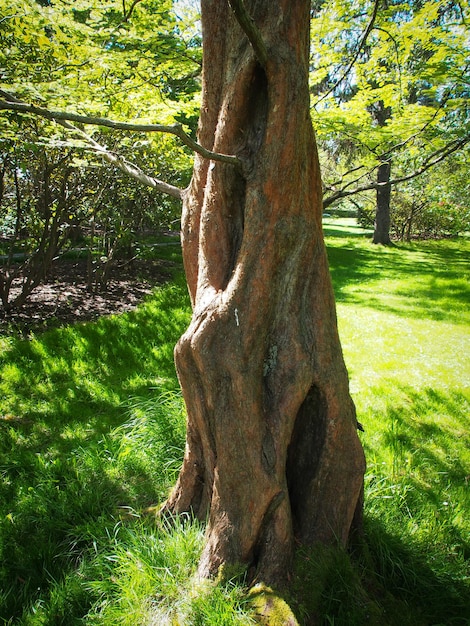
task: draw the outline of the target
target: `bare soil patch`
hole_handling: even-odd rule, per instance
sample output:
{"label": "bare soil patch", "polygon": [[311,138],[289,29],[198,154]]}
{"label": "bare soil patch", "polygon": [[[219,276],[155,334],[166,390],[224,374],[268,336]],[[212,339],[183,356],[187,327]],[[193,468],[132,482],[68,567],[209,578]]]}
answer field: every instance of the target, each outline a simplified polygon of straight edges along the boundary
{"label": "bare soil patch", "polygon": [[132,310],[152,291],[154,287],[167,281],[171,275],[172,262],[159,260],[136,260],[131,263],[117,264],[111,269],[106,287],[97,291],[90,290],[87,285],[87,266],[85,260],[72,260],[62,259],[54,264],[53,269],[45,282],[36,288],[24,306],[20,309],[6,313],[0,309],[0,333],[19,333],[26,335],[32,332],[39,332],[50,328],[78,322],[94,320],[105,315],[120,313]]}

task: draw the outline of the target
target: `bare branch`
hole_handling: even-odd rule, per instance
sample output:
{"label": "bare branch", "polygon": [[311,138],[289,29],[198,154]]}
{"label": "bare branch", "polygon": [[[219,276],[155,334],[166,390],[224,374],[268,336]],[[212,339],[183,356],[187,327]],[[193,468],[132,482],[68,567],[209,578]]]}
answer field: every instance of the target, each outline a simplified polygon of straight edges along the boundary
{"label": "bare branch", "polygon": [[[114,152],[108,150],[83,131],[66,120],[61,119],[47,118],[51,119],[66,129],[79,136],[87,142],[92,150],[106,161],[138,181],[161,192],[181,200],[184,194],[184,190],[146,174],[136,165],[129,162],[125,159]],[[10,99],[7,104],[23,104],[10,94],[7,94]],[[4,96],[6,93],[0,90],[0,94]],[[2,102],[0,100],[0,109]]]}
{"label": "bare branch", "polygon": [[[386,185],[394,185],[411,180],[417,177],[444,160],[451,154],[462,148],[468,143],[470,143],[470,134],[467,135],[458,140],[454,140],[442,148],[436,151],[425,160],[422,166],[405,176],[395,178],[383,183],[373,182],[360,186],[350,190],[346,189],[353,183],[349,183],[341,189],[334,192],[328,197],[324,197],[323,202],[323,207],[326,208],[330,206],[339,199],[347,197],[366,191],[375,190]],[[372,173],[372,170],[368,173]]]}
{"label": "bare branch", "polygon": [[[356,172],[364,169],[367,167],[364,165],[360,165],[349,170],[342,175],[341,179],[330,184],[328,188],[331,190],[336,189],[338,186],[343,185],[343,180],[347,177]],[[375,166],[372,170],[369,170],[359,175],[358,177],[348,181],[344,185],[341,189],[344,190],[353,185],[363,178],[371,174],[376,168]]]}
{"label": "bare branch", "polygon": [[375,0],[371,17],[367,26],[363,33],[359,42],[355,53],[350,62],[340,77],[336,82],[326,93],[321,96],[314,105],[314,109],[318,104],[332,93],[342,81],[346,78],[353,67],[362,49],[366,42],[367,38],[374,26],[379,6],[381,0]]}
{"label": "bare branch", "polygon": [[[139,167],[134,164],[130,163],[122,157],[113,152],[107,150],[101,145],[96,143],[92,138],[88,137],[88,141],[93,142],[92,149],[99,155],[111,164],[138,181],[161,192],[176,198],[182,200],[184,194],[184,190],[156,178],[148,176]],[[75,132],[80,132],[79,129],[74,128]]]}
{"label": "bare branch", "polygon": [[11,110],[36,115],[52,121],[66,121],[88,125],[93,125],[111,128],[115,130],[123,130],[129,132],[135,132],[150,133],[155,132],[171,134],[178,137],[185,145],[205,158],[238,166],[242,164],[236,156],[216,153],[206,149],[184,132],[181,124],[166,125],[154,124],[136,124],[124,122],[119,122],[105,118],[88,116],[60,111],[55,111],[18,101],[6,92],[0,90],[0,95],[5,99],[0,101],[0,110]]}
{"label": "bare branch", "polygon": [[228,0],[238,22],[244,32],[247,36],[252,46],[258,60],[263,67],[266,67],[268,59],[268,54],[266,46],[260,32],[253,19],[249,14],[246,8],[243,0]]}

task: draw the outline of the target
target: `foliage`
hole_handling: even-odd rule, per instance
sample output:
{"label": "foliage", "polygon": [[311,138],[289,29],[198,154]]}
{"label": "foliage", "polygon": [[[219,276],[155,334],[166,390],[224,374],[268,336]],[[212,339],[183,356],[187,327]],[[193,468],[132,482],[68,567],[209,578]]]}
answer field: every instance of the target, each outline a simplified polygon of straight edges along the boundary
{"label": "foliage", "polygon": [[[373,188],[376,182],[376,169],[380,163],[391,160],[393,181],[414,175],[440,159],[448,149],[462,150],[470,136],[468,104],[468,3],[443,3],[432,0],[424,2],[376,3],[369,0],[345,3],[332,0],[314,5],[312,24],[312,112],[325,162],[324,174],[327,205],[358,188]],[[459,167],[465,167],[465,153],[457,152],[463,155]],[[445,177],[439,177],[440,186],[447,186]]]}
{"label": "foliage", "polygon": [[[2,87],[30,101],[99,114],[149,121],[182,121],[191,133],[195,130],[197,102],[192,96],[198,91],[197,76],[200,65],[200,42],[195,34],[186,40],[183,35],[185,24],[171,13],[171,2],[134,2],[126,8],[126,2],[39,3],[32,0],[16,3],[0,0],[0,65],[2,69]],[[132,185],[120,174],[103,167],[100,157],[90,149],[83,136],[54,123],[44,122],[15,113],[1,113],[2,129],[0,140],[0,228],[3,239],[3,264],[0,280],[3,309],[20,306],[48,272],[52,260],[64,246],[76,243],[77,235],[89,250],[90,262],[89,282],[92,288],[104,287],[109,266],[115,256],[131,249],[136,230],[170,228],[179,218],[180,207],[177,201],[139,185]],[[161,136],[120,135],[94,128],[91,139],[143,169],[156,172],[168,181],[183,188],[189,183],[192,156],[173,141]],[[11,296],[13,281],[18,286],[21,282],[20,295]]]}
{"label": "foliage", "polygon": [[[179,221],[179,203],[142,185],[129,186],[128,181],[122,174],[102,169],[94,157],[61,144],[53,145],[43,137],[51,129],[36,120],[18,120],[16,139],[3,141],[0,205],[0,226],[2,262],[0,268],[0,292],[3,310],[18,308],[50,271],[53,259],[69,248],[78,248],[89,255],[89,289],[101,289],[106,286],[108,270],[115,259],[124,256],[131,260],[135,252],[137,234],[147,230],[172,229]],[[174,147],[165,139],[152,143],[130,136],[121,146],[121,153],[125,155],[128,149],[132,150],[134,161],[149,168],[155,167],[167,174],[167,178],[187,184],[189,173],[185,157],[175,152]],[[161,151],[154,150],[157,143]]]}
{"label": "foliage", "polygon": [[[68,228],[71,223],[71,201],[79,200],[82,193],[80,181],[71,165],[72,157],[70,152],[54,150],[46,152],[41,144],[30,140],[31,135],[37,137],[40,132],[33,119],[32,128],[27,129],[24,143],[17,147],[13,141],[6,142],[1,174],[0,215],[0,224],[4,254],[0,276],[0,296],[4,310],[16,306],[20,306],[44,277],[51,267],[52,261],[66,241]],[[11,288],[21,269],[24,271],[19,294],[10,299]],[[18,257],[23,263],[18,262]]]}
{"label": "foliage", "polygon": [[[250,624],[255,612],[240,572],[222,581],[201,586],[194,577],[203,540],[203,526],[188,520],[158,523],[154,513],[173,483],[183,455],[184,415],[172,358],[173,345],[189,320],[189,302],[181,274],[174,283],[160,288],[134,312],[51,331],[25,339],[1,336],[0,429],[0,616],[6,623],[167,624]],[[468,239],[403,243],[388,249],[370,250],[368,233],[348,219],[324,221],[337,302],[340,332],[368,460],[364,539],[352,556],[334,548],[315,548],[298,552],[291,591],[284,596],[300,623],[393,625],[466,624],[469,606],[468,482],[470,459],[465,441],[470,399],[465,375],[470,369],[468,260],[470,251]]]}
{"label": "foliage", "polygon": [[[171,116],[171,102],[187,99],[197,88],[193,75],[200,63],[200,42],[194,36],[187,42],[181,34],[184,25],[176,20],[171,10],[171,0],[146,0],[127,4],[114,0],[105,4],[95,0],[82,0],[72,3],[37,2],[33,0],[10,1],[2,0],[1,11],[3,18],[1,23],[3,82],[6,89],[30,101],[54,102],[56,107],[79,106],[81,111],[103,115],[114,113],[125,119],[156,120],[163,113],[167,119]],[[181,113],[181,109],[174,107],[173,114]]]}

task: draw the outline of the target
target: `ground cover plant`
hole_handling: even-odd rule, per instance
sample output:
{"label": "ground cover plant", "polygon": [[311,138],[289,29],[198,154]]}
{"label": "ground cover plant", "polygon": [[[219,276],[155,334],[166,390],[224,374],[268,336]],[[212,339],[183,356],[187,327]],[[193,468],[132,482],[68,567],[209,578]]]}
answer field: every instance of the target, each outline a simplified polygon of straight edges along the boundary
{"label": "ground cover plant", "polygon": [[[193,577],[202,545],[203,527],[186,519],[160,522],[154,512],[176,479],[184,445],[184,414],[172,359],[173,345],[189,320],[189,304],[181,270],[167,284],[157,287],[135,311],[31,334],[26,339],[4,331],[0,339],[0,624],[177,624],[220,625],[252,623],[260,606],[244,587],[242,572],[229,572],[217,583],[196,584]],[[298,554],[291,588],[285,597],[300,624],[464,625],[470,613],[470,527],[468,422],[470,413],[470,296],[469,241],[464,239],[403,244],[385,248],[371,246],[369,234],[346,219],[324,221],[338,308],[339,327],[367,457],[364,536],[351,555],[335,549],[307,549]]]}

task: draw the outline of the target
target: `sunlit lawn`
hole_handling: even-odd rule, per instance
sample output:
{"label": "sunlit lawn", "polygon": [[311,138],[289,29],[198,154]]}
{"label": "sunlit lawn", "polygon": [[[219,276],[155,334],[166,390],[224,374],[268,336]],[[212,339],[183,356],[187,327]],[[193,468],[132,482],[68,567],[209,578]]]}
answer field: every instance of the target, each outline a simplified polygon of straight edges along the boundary
{"label": "sunlit lawn", "polygon": [[[173,346],[189,319],[188,299],[183,279],[177,276],[133,312],[47,332],[30,338],[0,337],[0,624],[148,624],[221,625],[250,623],[250,609],[241,580],[195,590],[193,578],[204,530],[197,524],[179,523],[175,530],[155,522],[152,506],[162,501],[176,478],[184,444],[184,416],[172,359]],[[302,625],[314,615],[324,615],[322,624],[387,625],[467,624],[470,611],[470,498],[470,454],[468,431],[470,408],[470,241],[466,240],[401,244],[389,248],[373,247],[364,233],[349,220],[328,220],[324,223],[337,302],[340,333],[368,461],[364,544],[353,558],[337,550],[305,550],[298,555],[290,601]]]}

